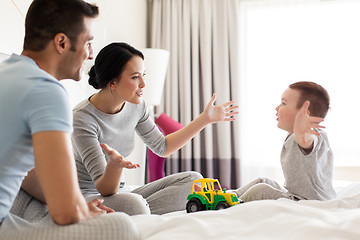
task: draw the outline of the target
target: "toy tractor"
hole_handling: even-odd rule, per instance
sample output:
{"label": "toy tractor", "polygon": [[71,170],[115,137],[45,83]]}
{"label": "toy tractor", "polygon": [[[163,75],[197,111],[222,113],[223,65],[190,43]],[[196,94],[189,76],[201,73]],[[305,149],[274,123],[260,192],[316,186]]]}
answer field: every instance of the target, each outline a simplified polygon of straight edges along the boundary
{"label": "toy tractor", "polygon": [[188,202],[186,206],[186,209],[188,213],[206,210],[216,210],[223,209],[242,203],[238,198],[235,193],[227,193],[225,187],[223,190],[218,180],[209,178],[202,178],[204,179],[193,180],[192,194],[189,194],[187,198]]}

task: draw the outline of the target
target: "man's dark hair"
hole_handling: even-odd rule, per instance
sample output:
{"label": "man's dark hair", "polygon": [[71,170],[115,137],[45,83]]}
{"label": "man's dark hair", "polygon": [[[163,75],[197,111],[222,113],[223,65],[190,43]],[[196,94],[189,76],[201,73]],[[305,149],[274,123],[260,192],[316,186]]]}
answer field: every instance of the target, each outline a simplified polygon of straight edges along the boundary
{"label": "man's dark hair", "polygon": [[77,38],[84,30],[84,18],[87,17],[94,18],[98,16],[99,12],[98,7],[80,0],[34,0],[30,6],[26,16],[25,25],[25,29],[24,50],[39,51],[43,50],[47,46],[48,42],[54,38],[56,34],[63,33],[70,39],[73,51],[77,40]]}

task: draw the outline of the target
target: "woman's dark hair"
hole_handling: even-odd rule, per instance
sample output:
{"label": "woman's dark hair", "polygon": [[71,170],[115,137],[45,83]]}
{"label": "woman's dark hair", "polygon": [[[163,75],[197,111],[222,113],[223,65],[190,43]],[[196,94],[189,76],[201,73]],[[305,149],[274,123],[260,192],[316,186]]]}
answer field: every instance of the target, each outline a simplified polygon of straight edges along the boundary
{"label": "woman's dark hair", "polygon": [[303,82],[297,82],[290,85],[289,88],[294,89],[300,91],[300,98],[298,102],[298,108],[301,108],[305,101],[309,100],[310,101],[309,112],[310,110],[310,115],[313,116],[325,118],[330,107],[330,98],[328,93],[327,90],[318,84],[311,82],[301,81]]}
{"label": "woman's dark hair", "polygon": [[119,77],[124,70],[124,68],[128,61],[135,56],[140,56],[143,60],[144,58],[143,54],[138,50],[126,43],[111,43],[102,49],[98,54],[95,60],[95,64],[92,67],[89,72],[89,78],[88,82],[96,89],[102,89],[106,87],[109,82],[115,78]]}
{"label": "woman's dark hair", "polygon": [[85,30],[84,21],[84,17],[96,18],[99,13],[98,7],[81,0],[34,0],[31,4],[27,13],[25,21],[25,27],[24,50],[39,51],[43,50],[47,46],[48,42],[54,38],[57,33],[64,33],[69,38],[72,44],[72,51],[76,43],[78,36]]}

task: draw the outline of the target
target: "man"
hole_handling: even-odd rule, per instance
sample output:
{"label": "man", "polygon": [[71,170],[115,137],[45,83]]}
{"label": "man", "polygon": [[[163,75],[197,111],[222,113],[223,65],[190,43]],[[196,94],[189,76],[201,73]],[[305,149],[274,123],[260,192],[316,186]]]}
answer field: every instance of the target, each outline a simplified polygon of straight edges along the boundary
{"label": "man", "polygon": [[[0,66],[0,219],[1,223],[0,232],[0,237],[20,239],[39,239],[54,236],[69,238],[76,236],[88,239],[107,238],[137,238],[138,235],[129,217],[122,213],[102,214],[112,212],[110,208],[103,206],[101,201],[97,199],[87,203],[81,193],[78,184],[70,137],[72,130],[72,116],[65,89],[60,85],[59,80],[68,79],[80,80],[83,65],[85,60],[94,58],[91,43],[93,38],[92,31],[92,24],[94,19],[98,14],[98,8],[81,0],[34,0],[28,11],[25,22],[25,31],[24,48],[21,55],[13,55]],[[27,222],[9,213],[10,208],[22,184],[24,190],[38,199],[47,203],[49,213],[53,221],[49,226],[35,225]],[[30,171],[23,184],[22,182],[28,171]],[[71,225],[66,227],[62,227],[56,225]],[[93,217],[104,215],[98,218]]]}

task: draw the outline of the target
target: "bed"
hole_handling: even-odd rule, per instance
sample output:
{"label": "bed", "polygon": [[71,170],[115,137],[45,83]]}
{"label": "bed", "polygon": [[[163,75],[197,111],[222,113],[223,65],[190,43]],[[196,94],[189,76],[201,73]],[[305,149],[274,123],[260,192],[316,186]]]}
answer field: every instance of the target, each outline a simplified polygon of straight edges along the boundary
{"label": "bed", "polygon": [[339,191],[337,199],[325,202],[315,201],[300,201],[296,202],[284,199],[276,200],[267,200],[250,202],[238,205],[224,210],[216,211],[207,211],[192,213],[187,213],[184,211],[162,215],[134,216],[132,218],[140,233],[142,239],[150,240],[173,239],[287,239],[334,239],[338,240],[343,239],[360,239],[360,183],[353,183]]}
{"label": "bed", "polygon": [[[130,217],[141,239],[148,240],[177,239],[204,239],[208,240],[229,239],[308,239],[317,239],[356,240],[360,239],[360,182],[354,182],[338,190],[338,198],[327,202],[315,201],[293,201],[285,199],[256,201],[241,204],[222,210],[205,211],[193,213],[182,211],[170,213],[163,215],[139,215]],[[31,222],[41,219],[47,215],[47,207],[24,192],[20,191],[12,209],[13,213]]]}

